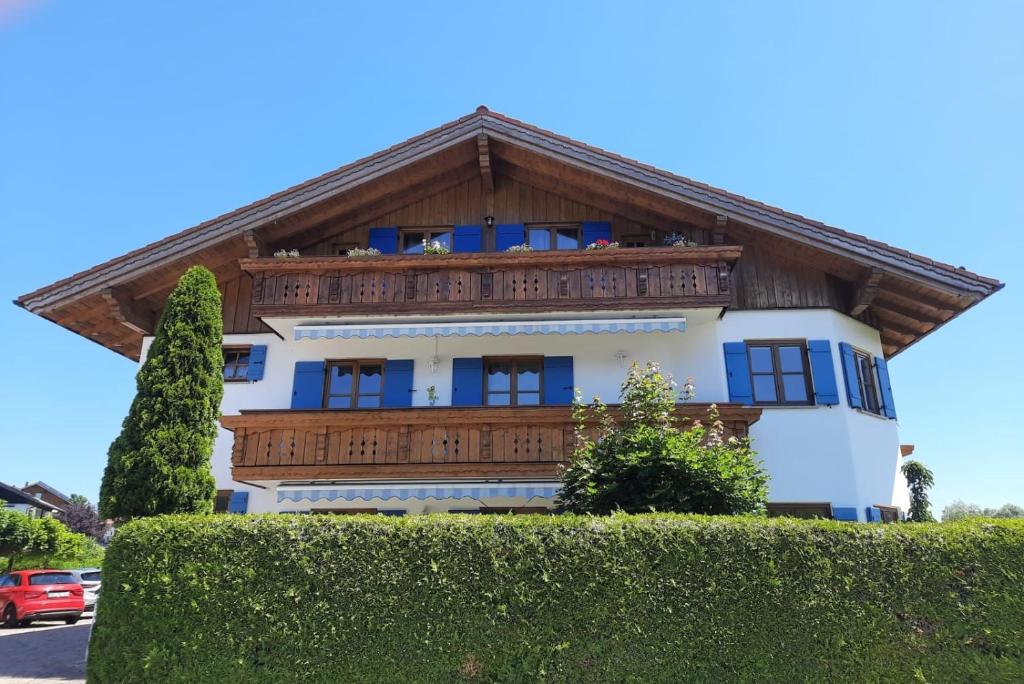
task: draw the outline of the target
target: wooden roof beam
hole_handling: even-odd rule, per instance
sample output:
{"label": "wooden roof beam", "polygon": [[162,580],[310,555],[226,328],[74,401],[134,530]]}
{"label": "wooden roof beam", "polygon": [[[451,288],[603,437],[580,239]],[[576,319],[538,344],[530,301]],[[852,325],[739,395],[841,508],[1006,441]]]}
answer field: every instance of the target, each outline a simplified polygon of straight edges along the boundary
{"label": "wooden roof beam", "polygon": [[248,258],[257,258],[261,256],[269,256],[270,252],[264,240],[252,229],[248,229],[243,232],[243,238],[248,250]]}
{"label": "wooden roof beam", "polygon": [[919,307],[926,311],[914,312],[918,316],[930,315],[943,320],[953,317],[957,312],[950,304],[931,299],[915,292],[911,297],[888,288],[881,289],[878,293],[876,305],[891,308],[890,301],[895,305],[903,305],[913,307]]}
{"label": "wooden roof beam", "polygon": [[109,307],[112,317],[121,325],[139,334],[146,335],[152,334],[155,330],[156,324],[156,316],[154,312],[144,309],[133,301],[123,289],[116,287],[103,288],[100,294]]}
{"label": "wooden roof beam", "polygon": [[953,315],[941,317],[917,310],[905,308],[880,299],[876,299],[872,309],[881,315],[890,314],[895,315],[905,319],[916,321],[934,326],[942,324]]}
{"label": "wooden roof beam", "polygon": [[849,313],[850,316],[855,317],[864,312],[872,303],[878,291],[884,272],[879,268],[871,268],[865,277],[861,280],[856,289],[853,296]]}

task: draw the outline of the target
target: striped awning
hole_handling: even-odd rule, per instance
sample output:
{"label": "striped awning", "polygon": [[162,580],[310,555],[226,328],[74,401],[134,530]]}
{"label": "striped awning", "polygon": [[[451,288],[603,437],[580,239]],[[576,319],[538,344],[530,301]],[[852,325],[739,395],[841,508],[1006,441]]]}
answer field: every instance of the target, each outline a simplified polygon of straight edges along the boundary
{"label": "striped awning", "polygon": [[570,321],[472,322],[437,324],[376,324],[301,325],[295,327],[295,340],[392,338],[403,337],[457,337],[495,335],[574,334],[684,332],[686,319],[682,317],[668,318],[619,319],[576,320]]}
{"label": "striped awning", "polygon": [[277,502],[289,501],[296,502],[305,500],[313,502],[323,500],[332,501],[341,500],[346,501],[380,499],[384,500],[395,499],[401,500],[450,499],[472,498],[478,500],[491,497],[553,498],[561,487],[555,483],[495,483],[491,484],[472,484],[448,486],[437,485],[419,486],[388,486],[366,487],[359,486],[343,487],[279,487],[277,493]]}

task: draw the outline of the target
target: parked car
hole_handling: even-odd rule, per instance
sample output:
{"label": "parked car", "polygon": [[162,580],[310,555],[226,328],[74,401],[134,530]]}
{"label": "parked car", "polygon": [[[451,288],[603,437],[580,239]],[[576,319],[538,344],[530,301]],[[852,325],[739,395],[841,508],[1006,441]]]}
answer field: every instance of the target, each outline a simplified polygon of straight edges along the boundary
{"label": "parked car", "polygon": [[47,570],[21,570],[0,576],[0,619],[4,628],[27,624],[34,620],[63,620],[70,625],[78,621],[85,609],[84,590],[69,571]]}
{"label": "parked car", "polygon": [[98,600],[101,587],[101,568],[79,568],[66,571],[73,576],[74,580],[82,586],[84,592],[85,612],[93,612],[96,604]]}

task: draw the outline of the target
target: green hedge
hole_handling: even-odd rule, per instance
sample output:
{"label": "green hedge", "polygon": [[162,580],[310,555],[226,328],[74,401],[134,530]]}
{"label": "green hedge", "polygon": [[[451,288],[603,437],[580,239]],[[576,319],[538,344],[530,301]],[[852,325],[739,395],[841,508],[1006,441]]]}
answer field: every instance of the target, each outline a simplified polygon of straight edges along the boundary
{"label": "green hedge", "polygon": [[1024,521],[972,521],[948,524],[867,525],[773,519],[655,515],[604,518],[512,516],[331,517],[327,516],[176,516],[136,521],[120,528],[106,556],[103,597],[88,656],[89,682],[558,682],[817,682],[821,681],[1024,682]]}

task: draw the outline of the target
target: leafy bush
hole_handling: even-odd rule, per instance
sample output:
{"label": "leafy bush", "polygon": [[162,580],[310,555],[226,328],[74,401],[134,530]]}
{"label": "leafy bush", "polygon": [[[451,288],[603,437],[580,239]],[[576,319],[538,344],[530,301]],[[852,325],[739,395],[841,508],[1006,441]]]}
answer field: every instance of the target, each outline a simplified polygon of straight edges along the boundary
{"label": "leafy bush", "polygon": [[662,514],[633,516],[417,516],[408,518],[304,516],[177,516],[136,520],[122,527],[112,541],[104,567],[104,599],[89,647],[89,682],[549,682],[776,682],[861,681],[1002,682],[1024,681],[1024,594],[1021,590],[1024,521],[873,525],[732,516],[703,517]]}
{"label": "leafy bush", "polygon": [[118,519],[177,512],[201,513],[213,511],[215,484],[210,464],[223,390],[223,331],[220,296],[214,274],[200,265],[187,270],[169,296],[157,326],[147,358],[137,376],[137,391],[119,435],[111,445],[100,491],[100,511],[104,517]]}
{"label": "leafy bush", "polygon": [[[621,425],[611,420],[606,407],[598,398],[588,407],[577,401],[574,407],[577,442],[569,467],[562,473],[561,507],[569,512],[603,514],[619,510],[634,513],[651,511],[716,514],[753,513],[763,511],[767,498],[767,478],[747,438],[727,437],[713,407],[706,423],[697,422],[682,430],[677,425],[674,413],[677,395],[671,378],[662,375],[657,364],[649,363],[643,368],[633,363],[621,389]],[[692,397],[692,385],[688,383],[685,398]],[[593,424],[597,426],[596,439],[590,437]]]}

